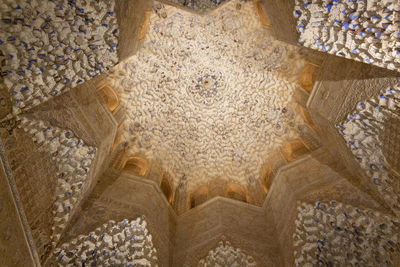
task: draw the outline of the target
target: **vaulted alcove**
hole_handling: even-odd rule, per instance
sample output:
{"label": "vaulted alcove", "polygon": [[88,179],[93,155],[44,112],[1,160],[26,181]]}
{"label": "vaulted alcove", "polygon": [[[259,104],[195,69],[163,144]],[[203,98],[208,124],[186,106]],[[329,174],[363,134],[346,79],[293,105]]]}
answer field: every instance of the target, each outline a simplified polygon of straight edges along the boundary
{"label": "vaulted alcove", "polygon": [[148,170],[148,163],[145,159],[138,157],[131,157],[127,159],[126,159],[123,165],[122,166],[122,170],[129,172],[133,174],[141,176],[145,176]]}

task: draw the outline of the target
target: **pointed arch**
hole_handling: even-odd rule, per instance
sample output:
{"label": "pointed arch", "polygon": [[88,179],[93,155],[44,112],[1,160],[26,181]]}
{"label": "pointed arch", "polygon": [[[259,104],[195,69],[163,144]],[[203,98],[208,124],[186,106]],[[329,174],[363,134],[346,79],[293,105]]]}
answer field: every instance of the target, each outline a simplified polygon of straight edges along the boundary
{"label": "pointed arch", "polygon": [[130,157],[125,161],[123,165],[122,170],[141,176],[145,176],[147,173],[149,165],[147,161],[147,160],[144,159],[139,157]]}
{"label": "pointed arch", "polygon": [[208,200],[208,187],[206,186],[202,186],[199,188],[190,195],[190,207],[191,209],[195,207],[200,205]]}
{"label": "pointed arch", "polygon": [[120,103],[118,96],[114,89],[106,82],[101,82],[98,86],[98,92],[101,96],[107,105],[110,111],[113,112],[119,107]]}

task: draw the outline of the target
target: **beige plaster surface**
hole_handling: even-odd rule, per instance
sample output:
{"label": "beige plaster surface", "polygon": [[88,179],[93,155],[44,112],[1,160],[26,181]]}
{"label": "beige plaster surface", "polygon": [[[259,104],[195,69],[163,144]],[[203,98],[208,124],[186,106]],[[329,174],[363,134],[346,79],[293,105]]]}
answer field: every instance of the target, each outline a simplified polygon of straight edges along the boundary
{"label": "beige plaster surface", "polygon": [[283,167],[277,174],[264,204],[265,211],[267,215],[273,218],[278,241],[280,246],[280,254],[283,266],[291,266],[294,264],[293,247],[293,241],[292,236],[295,231],[295,226],[294,222],[297,215],[296,206],[298,201],[303,201],[309,203],[314,203],[318,201],[322,201],[328,202],[332,200],[340,201],[357,207],[374,209],[386,212],[383,208],[369,196],[350,184],[347,180],[349,179],[349,174],[338,161],[321,148],[308,156]]}
{"label": "beige plaster surface", "polygon": [[[396,84],[400,81],[400,75],[396,72],[348,60],[344,61],[341,58],[329,56],[321,67],[321,71],[314,86],[312,93],[308,101],[307,106],[317,129],[317,132],[323,145],[328,148],[331,153],[353,174],[350,180],[354,185],[369,193],[378,200],[379,198],[373,186],[364,179],[364,175],[353,155],[348,149],[343,138],[341,137],[335,124],[344,121],[347,115],[355,108],[358,103],[377,95],[380,91]],[[341,68],[336,68],[339,64]]]}
{"label": "beige plaster surface", "polygon": [[27,225],[25,215],[17,192],[15,186],[14,181],[4,154],[2,142],[0,142],[1,163],[0,166],[0,216],[1,220],[0,229],[0,262],[2,266],[39,266],[39,259],[34,246],[29,226]]}

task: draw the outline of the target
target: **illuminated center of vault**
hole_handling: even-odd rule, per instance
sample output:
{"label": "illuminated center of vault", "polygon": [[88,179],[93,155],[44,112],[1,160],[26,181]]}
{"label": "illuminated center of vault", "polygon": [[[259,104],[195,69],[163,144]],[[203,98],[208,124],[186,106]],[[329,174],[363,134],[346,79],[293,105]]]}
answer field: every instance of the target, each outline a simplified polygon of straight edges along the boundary
{"label": "illuminated center of vault", "polygon": [[270,38],[260,22],[253,2],[246,2],[233,1],[204,16],[187,12],[171,6],[159,6],[150,17],[148,30],[143,46],[135,56],[118,65],[115,76],[112,82],[127,109],[128,117],[124,125],[124,138],[131,141],[131,154],[141,154],[151,161],[162,162],[163,168],[173,176],[175,186],[184,173],[187,178],[189,188],[217,178],[230,180],[234,182],[245,183],[250,176],[258,177],[263,163],[269,152],[286,140],[297,136],[294,130],[294,117],[289,105],[294,86],[281,75],[295,67],[289,58],[293,53],[292,48]]}

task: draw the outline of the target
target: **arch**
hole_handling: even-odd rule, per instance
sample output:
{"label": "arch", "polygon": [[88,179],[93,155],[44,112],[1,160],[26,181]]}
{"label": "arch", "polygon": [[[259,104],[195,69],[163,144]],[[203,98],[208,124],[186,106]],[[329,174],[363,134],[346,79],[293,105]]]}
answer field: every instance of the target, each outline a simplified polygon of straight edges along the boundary
{"label": "arch", "polygon": [[300,114],[301,114],[303,118],[306,123],[307,124],[314,130],[316,130],[316,127],[312,119],[311,115],[307,109],[302,106],[300,106]]}
{"label": "arch", "polygon": [[169,180],[164,176],[160,184],[160,188],[169,203],[172,203],[172,189]]}
{"label": "arch", "polygon": [[141,176],[145,176],[148,170],[148,163],[145,159],[137,157],[131,157],[124,162],[122,169],[125,171]]}
{"label": "arch", "polygon": [[98,87],[98,91],[101,96],[107,105],[110,111],[113,112],[118,108],[120,104],[118,96],[115,91],[108,83],[104,82],[102,82]]}
{"label": "arch", "polygon": [[290,141],[281,146],[281,152],[287,162],[291,162],[308,153],[309,153],[309,151],[302,141],[300,139],[296,139],[291,141]]}
{"label": "arch", "polygon": [[300,83],[301,87],[309,93],[311,93],[312,90],[318,73],[318,69],[315,65],[308,63],[303,69],[303,71],[300,78]]}
{"label": "arch", "polygon": [[245,202],[247,202],[247,195],[244,190],[243,187],[237,184],[228,184],[227,187],[227,197],[233,199]]}
{"label": "arch", "polygon": [[190,198],[190,207],[191,209],[195,207],[200,205],[208,200],[208,187],[206,186],[202,186],[195,191],[196,192],[191,193]]}

